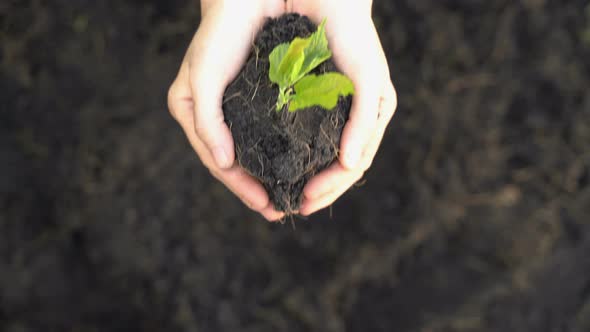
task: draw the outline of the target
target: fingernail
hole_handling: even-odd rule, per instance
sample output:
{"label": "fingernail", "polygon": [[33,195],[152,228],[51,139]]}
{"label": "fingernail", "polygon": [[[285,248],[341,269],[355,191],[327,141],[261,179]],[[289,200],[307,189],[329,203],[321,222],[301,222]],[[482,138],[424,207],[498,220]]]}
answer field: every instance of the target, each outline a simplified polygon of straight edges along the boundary
{"label": "fingernail", "polygon": [[215,160],[217,165],[221,168],[228,168],[231,166],[230,161],[228,155],[223,148],[219,147],[215,147],[213,151],[213,156]]}

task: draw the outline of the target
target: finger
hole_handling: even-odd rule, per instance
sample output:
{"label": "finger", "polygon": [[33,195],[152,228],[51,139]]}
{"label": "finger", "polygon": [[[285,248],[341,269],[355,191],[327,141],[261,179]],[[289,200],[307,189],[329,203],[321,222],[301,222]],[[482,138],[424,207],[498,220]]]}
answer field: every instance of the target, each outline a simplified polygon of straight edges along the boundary
{"label": "finger", "polygon": [[304,196],[313,200],[330,192],[340,185],[343,177],[358,176],[369,168],[383,137],[385,130],[395,111],[397,101],[394,88],[390,82],[382,95],[386,96],[381,99],[378,123],[366,148],[363,152],[361,164],[358,170],[349,170],[345,168],[339,163],[335,163],[327,169],[314,177],[310,180],[304,189]]}
{"label": "finger", "polygon": [[381,143],[388,125],[390,122],[394,114],[397,107],[397,97],[393,84],[389,83],[386,86],[385,91],[381,100],[379,108],[379,116],[376,128],[363,153],[362,159],[359,167],[364,171],[368,170],[370,168],[379,147]]}
{"label": "finger", "polygon": [[192,92],[195,98],[194,109],[194,119],[193,130],[207,148],[214,159],[216,163],[217,167],[224,169],[230,168],[234,163],[235,159],[234,142],[230,130],[224,121],[224,117],[221,105],[221,101],[222,95],[210,90],[206,91],[198,87],[195,89],[201,92]]}
{"label": "finger", "polygon": [[326,194],[315,199],[305,199],[300,209],[300,215],[307,216],[316,212],[332,204],[353,185],[360,180],[362,175],[351,174],[350,176],[344,177],[338,187],[334,188],[334,190]]}
{"label": "finger", "polygon": [[362,156],[362,153],[375,127],[377,120],[377,113],[379,101],[379,97],[375,94],[374,87],[369,81],[358,81],[354,84],[359,87],[355,93],[349,118],[343,130],[341,140],[341,148],[339,157],[340,161],[345,168],[351,170],[357,167]]}
{"label": "finger", "polygon": [[[171,112],[183,129],[191,145],[210,172],[223,183],[247,205],[254,210],[258,211],[268,206],[268,196],[266,192],[259,182],[245,172],[237,165],[229,169],[223,169],[217,168],[209,151],[193,130],[193,121],[192,100],[186,97],[186,87],[179,83],[177,78],[169,92],[169,103]],[[187,74],[179,73],[179,80]]]}
{"label": "finger", "polygon": [[[229,169],[218,169],[210,168],[212,175],[222,183],[251,209],[259,212],[268,206],[269,202],[268,196],[265,190],[257,180],[248,174],[240,167],[237,165]],[[204,143],[196,141],[196,144],[202,144]],[[203,145],[202,149],[205,149]]]}
{"label": "finger", "polygon": [[[340,69],[353,81],[355,88],[352,106],[349,117],[342,134],[340,161],[345,168],[352,169],[358,167],[364,150],[369,141],[377,123],[379,100],[381,96],[383,84],[389,73],[386,60],[382,50],[380,41],[374,26],[371,22],[365,20],[360,29],[364,30],[353,34],[364,37],[359,40],[351,40],[350,36],[340,31],[332,37],[332,46],[334,50],[334,60]],[[336,22],[336,29],[343,29]]]}
{"label": "finger", "polygon": [[340,162],[335,162],[329,167],[315,176],[308,182],[304,188],[304,197],[308,200],[315,200],[322,196],[332,191],[346,183],[351,182],[362,177],[362,173],[359,169],[349,170],[343,167]]}
{"label": "finger", "polygon": [[[370,139],[377,122],[377,115],[379,103],[380,91],[383,82],[378,79],[389,72],[386,59],[375,27],[371,19],[370,11],[371,7],[361,2],[349,1],[342,8],[351,10],[340,12],[338,18],[332,20],[328,19],[326,29],[330,47],[333,51],[333,59],[339,69],[353,81],[356,90],[353,99],[353,103],[349,118],[342,134],[340,160],[343,166],[348,169],[355,169],[360,162],[363,153]],[[316,1],[318,2],[294,2],[292,7],[294,11],[310,16],[315,23],[319,23],[323,18],[321,13],[332,11],[329,3]],[[351,25],[348,17],[354,18],[356,24]]]}
{"label": "finger", "polygon": [[280,220],[285,217],[285,213],[276,211],[271,203],[265,208],[258,212],[266,219],[266,220],[272,222]]}
{"label": "finger", "polygon": [[[191,144],[200,156],[204,163],[209,169],[214,177],[221,182],[250,208],[256,211],[260,211],[266,207],[269,203],[268,195],[260,183],[254,178],[245,172],[243,169],[236,165],[228,169],[222,169],[216,168],[208,151],[204,144],[199,139],[189,127],[185,131]],[[193,133],[190,137],[188,133]]]}
{"label": "finger", "polygon": [[388,124],[390,121],[395,111],[397,103],[397,99],[393,86],[390,82],[382,95],[386,96],[381,99],[378,123],[366,148],[363,152],[362,160],[358,169],[354,170],[349,170],[345,168],[339,163],[335,163],[326,170],[317,175],[310,180],[304,189],[304,194],[306,198],[314,200],[331,192],[342,185],[343,178],[355,177],[359,178],[370,166],[381,142]]}
{"label": "finger", "polygon": [[217,78],[209,79],[207,77],[215,77],[215,74],[201,71],[200,67],[195,67],[190,69],[190,81],[191,93],[194,101],[193,108],[194,113],[193,120],[192,129],[207,148],[214,159],[216,163],[217,167],[224,169],[232,166],[235,159],[234,145],[230,130],[225,123],[222,108],[222,102],[224,87],[224,83]]}
{"label": "finger", "polygon": [[[212,155],[218,167],[223,169],[230,168],[233,164],[235,159],[234,144],[230,130],[225,123],[222,108],[222,100],[225,89],[239,72],[250,51],[253,39],[258,28],[264,21],[261,5],[246,6],[242,11],[239,6],[217,6],[210,10],[219,12],[205,15],[191,44],[188,54],[190,86],[194,103],[194,130]],[[238,26],[244,29],[234,29]]]}
{"label": "finger", "polygon": [[186,61],[183,61],[176,78],[169,88],[167,99],[169,112],[176,121],[180,123],[177,114],[182,111],[189,112],[193,111],[192,98],[188,78],[188,65]]}

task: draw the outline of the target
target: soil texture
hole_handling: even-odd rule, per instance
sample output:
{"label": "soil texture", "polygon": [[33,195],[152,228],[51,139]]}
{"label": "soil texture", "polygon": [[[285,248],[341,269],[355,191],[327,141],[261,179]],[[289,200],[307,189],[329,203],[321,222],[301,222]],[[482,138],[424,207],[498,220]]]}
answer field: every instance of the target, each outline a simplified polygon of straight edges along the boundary
{"label": "soil texture", "polygon": [[[277,45],[291,41],[296,37],[307,37],[318,28],[307,18],[292,13],[276,19],[269,19],[255,40],[254,49],[243,69],[233,83],[229,85],[225,93],[223,107],[225,119],[231,130],[235,143],[237,160],[247,171],[262,182],[277,210],[289,213],[297,211],[302,200],[303,187],[311,177],[331,164],[337,156],[342,131],[350,110],[352,97],[341,97],[337,106],[332,110],[328,111],[320,107],[310,107],[296,112],[276,111],[276,102],[279,91],[278,87],[269,80],[269,55]],[[332,61],[328,60],[312,71],[312,75],[338,71]]]}

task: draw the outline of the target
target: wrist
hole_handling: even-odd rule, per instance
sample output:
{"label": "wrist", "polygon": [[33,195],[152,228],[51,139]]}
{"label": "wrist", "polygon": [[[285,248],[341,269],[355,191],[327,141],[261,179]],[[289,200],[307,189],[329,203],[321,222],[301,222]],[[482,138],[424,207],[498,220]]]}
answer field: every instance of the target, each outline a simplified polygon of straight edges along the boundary
{"label": "wrist", "polygon": [[246,0],[248,1],[242,0],[200,0],[201,13],[202,15],[209,11],[214,7],[229,8],[233,8],[237,9],[246,7],[259,6],[269,0]]}
{"label": "wrist", "polygon": [[366,16],[370,18],[372,13],[373,0],[325,0],[321,1],[315,0],[286,0],[286,5],[287,11],[294,12],[310,16],[315,16],[322,13],[330,13],[330,16],[347,16],[352,15],[356,17],[361,17]]}
{"label": "wrist", "polygon": [[240,13],[243,15],[249,16],[264,12],[266,8],[272,7],[270,2],[282,1],[284,0],[201,0],[201,18],[211,12],[226,13]]}

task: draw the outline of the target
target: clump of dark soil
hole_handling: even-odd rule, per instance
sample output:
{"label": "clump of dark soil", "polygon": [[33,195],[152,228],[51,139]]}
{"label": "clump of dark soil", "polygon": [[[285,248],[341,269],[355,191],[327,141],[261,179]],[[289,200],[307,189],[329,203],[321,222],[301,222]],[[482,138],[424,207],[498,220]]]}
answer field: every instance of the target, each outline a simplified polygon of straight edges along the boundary
{"label": "clump of dark soil", "polygon": [[[277,45],[290,41],[297,37],[307,37],[318,28],[307,18],[293,13],[276,19],[268,19],[255,41],[253,51],[239,75],[228,87],[225,93],[223,107],[226,122],[230,128],[235,142],[237,159],[241,166],[263,183],[276,209],[290,213],[297,211],[301,203],[303,187],[311,177],[331,164],[337,156],[342,131],[350,110],[352,97],[341,97],[336,108],[328,111],[320,107],[312,107],[294,112],[284,110],[277,112],[275,106],[279,90],[268,78],[269,66],[268,56]],[[328,60],[312,72],[316,74],[338,71],[334,63]]]}

